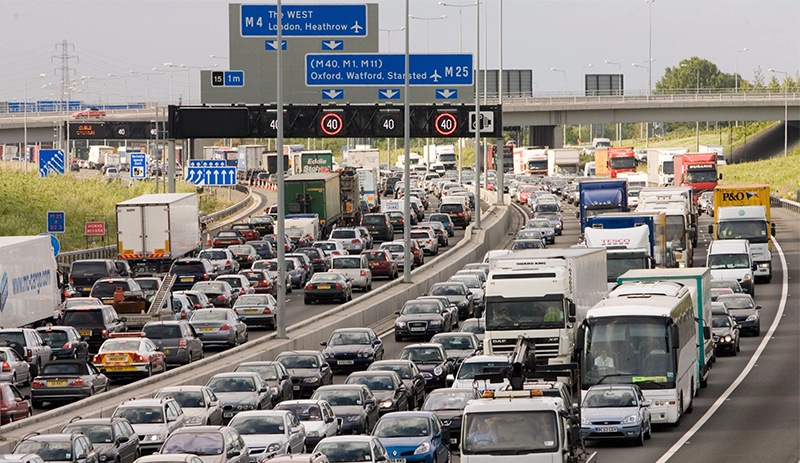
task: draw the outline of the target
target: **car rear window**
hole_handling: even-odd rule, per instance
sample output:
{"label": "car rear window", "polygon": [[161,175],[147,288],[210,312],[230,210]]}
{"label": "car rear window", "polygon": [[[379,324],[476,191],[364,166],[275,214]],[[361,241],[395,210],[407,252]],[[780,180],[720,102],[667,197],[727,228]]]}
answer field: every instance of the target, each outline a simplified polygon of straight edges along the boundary
{"label": "car rear window", "polygon": [[174,325],[155,324],[146,326],[143,330],[145,337],[152,339],[174,339],[182,337],[180,326]]}
{"label": "car rear window", "polygon": [[334,259],[331,266],[335,269],[358,269],[361,265],[361,261],[360,257],[354,257],[350,258],[342,258]]}
{"label": "car rear window", "polygon": [[92,297],[110,297],[114,295],[116,288],[120,288],[124,291],[128,291],[129,287],[128,283],[124,281],[111,281],[107,282],[99,281],[93,287],[91,293]]}
{"label": "car rear window", "polygon": [[[104,326],[104,320],[102,310],[82,310],[69,310],[65,311],[63,321],[64,325],[76,327],[99,327]],[[0,335],[0,339],[2,339],[2,335]]]}
{"label": "car rear window", "polygon": [[355,230],[334,230],[331,234],[331,238],[334,239],[346,239],[350,238],[351,239],[356,237],[356,233]]}
{"label": "car rear window", "polygon": [[74,262],[72,265],[71,274],[74,276],[79,276],[102,275],[107,274],[107,265],[103,262]]}
{"label": "car rear window", "polygon": [[227,254],[221,250],[213,250],[211,251],[202,251],[199,255],[199,257],[211,260],[223,260],[227,258]]}
{"label": "car rear window", "polygon": [[187,263],[175,262],[175,263],[170,271],[171,274],[178,275],[190,275],[201,274],[205,273],[205,268],[203,264],[199,262],[193,262]]}
{"label": "car rear window", "polygon": [[370,253],[366,253],[364,254],[366,257],[368,261],[386,261],[387,259],[385,253],[371,252]]}
{"label": "car rear window", "polygon": [[463,212],[463,205],[456,203],[445,203],[440,206],[440,211],[449,213],[454,212]]}
{"label": "car rear window", "polygon": [[4,343],[7,345],[11,343],[16,343],[22,345],[26,345],[24,335],[21,331],[14,332],[13,330],[9,332],[0,332],[0,343]]}
{"label": "car rear window", "polygon": [[429,239],[430,237],[428,233],[426,232],[412,232],[410,235],[411,238],[416,239]]}
{"label": "car rear window", "polygon": [[362,225],[378,225],[385,224],[385,216],[367,215],[362,218],[361,224],[362,222]]}

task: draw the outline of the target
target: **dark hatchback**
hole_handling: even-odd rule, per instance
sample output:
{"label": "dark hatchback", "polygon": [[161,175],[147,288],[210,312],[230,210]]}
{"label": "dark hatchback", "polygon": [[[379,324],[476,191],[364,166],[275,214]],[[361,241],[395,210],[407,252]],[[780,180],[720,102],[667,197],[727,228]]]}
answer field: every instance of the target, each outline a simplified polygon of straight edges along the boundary
{"label": "dark hatchback", "polygon": [[443,346],[439,344],[429,343],[422,343],[420,344],[412,344],[404,347],[400,355],[400,359],[409,360],[413,361],[418,367],[426,380],[426,389],[428,391],[446,386],[446,376],[454,373],[454,362],[448,359],[446,352]]}
{"label": "dark hatchback", "polygon": [[387,215],[382,213],[371,213],[362,215],[360,226],[366,227],[375,242],[389,241],[393,240],[394,229]]}
{"label": "dark hatchback", "polygon": [[291,377],[293,394],[294,399],[310,398],[316,389],[323,385],[329,385],[333,383],[333,375],[332,370],[319,351],[305,350],[299,350],[297,351],[286,351],[281,353],[276,357],[276,361],[280,362],[286,369]]}
{"label": "dark hatchback", "polygon": [[87,341],[83,338],[76,328],[69,326],[47,326],[37,328],[37,331],[44,342],[52,348],[53,359],[76,359],[88,361],[89,345]]}
{"label": "dark hatchback", "polygon": [[210,281],[217,277],[212,265],[207,259],[189,258],[175,260],[169,272],[177,277],[173,285],[173,291],[190,290],[195,283],[201,281]]}
{"label": "dark hatchback", "polygon": [[328,260],[326,258],[323,250],[315,247],[301,247],[296,250],[295,253],[300,253],[304,254],[310,258],[313,268],[314,272],[327,272],[329,268]]}
{"label": "dark hatchback", "polygon": [[325,359],[332,369],[345,370],[365,370],[373,361],[383,359],[384,353],[384,347],[379,337],[371,328],[342,328],[334,331],[327,342],[323,341],[319,344],[324,347],[323,352]]}
{"label": "dark hatchback", "polygon": [[112,333],[124,332],[127,329],[124,317],[119,317],[113,307],[108,306],[90,307],[74,307],[65,310],[62,322],[65,325],[73,327],[78,330],[79,334],[88,342],[89,348],[92,352],[96,352],[106,339],[110,337]]}

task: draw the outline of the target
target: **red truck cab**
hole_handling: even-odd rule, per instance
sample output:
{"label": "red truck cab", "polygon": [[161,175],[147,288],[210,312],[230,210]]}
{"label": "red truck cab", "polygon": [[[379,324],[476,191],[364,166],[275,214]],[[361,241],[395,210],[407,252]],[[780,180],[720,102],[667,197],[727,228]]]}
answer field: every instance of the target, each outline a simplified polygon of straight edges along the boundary
{"label": "red truck cab", "polygon": [[616,178],[619,173],[628,172],[636,172],[637,168],[637,161],[634,155],[634,151],[633,147],[612,147],[608,149],[607,161],[608,163],[608,178]]}
{"label": "red truck cab", "polygon": [[674,185],[679,186],[688,186],[692,188],[693,201],[696,205],[699,195],[705,191],[712,191],[716,188],[719,178],[717,170],[717,157],[716,153],[688,153],[674,156]]}

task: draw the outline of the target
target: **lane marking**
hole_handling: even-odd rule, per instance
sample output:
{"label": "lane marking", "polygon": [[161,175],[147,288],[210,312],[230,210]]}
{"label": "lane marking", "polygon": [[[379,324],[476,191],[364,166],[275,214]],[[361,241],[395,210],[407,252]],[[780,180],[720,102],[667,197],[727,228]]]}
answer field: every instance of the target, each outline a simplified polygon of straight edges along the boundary
{"label": "lane marking", "polygon": [[770,341],[780,322],[784,314],[788,291],[788,270],[786,260],[783,251],[775,237],[772,238],[781,261],[782,277],[782,290],[781,297],[777,312],[772,324],[753,355],[741,373],[692,428],[685,433],[656,463],[664,463],[671,459],[691,437],[693,437],[700,429],[716,412],[743,381],[755,366],[765,348]]}

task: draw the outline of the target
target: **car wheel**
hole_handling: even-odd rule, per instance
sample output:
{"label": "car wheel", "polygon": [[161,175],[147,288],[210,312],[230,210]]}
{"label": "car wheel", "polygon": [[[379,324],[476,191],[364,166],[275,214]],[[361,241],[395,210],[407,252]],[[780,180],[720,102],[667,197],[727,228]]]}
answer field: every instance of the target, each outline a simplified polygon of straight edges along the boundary
{"label": "car wheel", "polygon": [[249,333],[247,332],[245,332],[243,341],[241,342],[243,343],[247,343],[249,340]]}
{"label": "car wheel", "polygon": [[644,438],[644,431],[642,430],[639,435],[635,440],[634,442],[635,446],[639,447],[644,445],[645,436]]}

